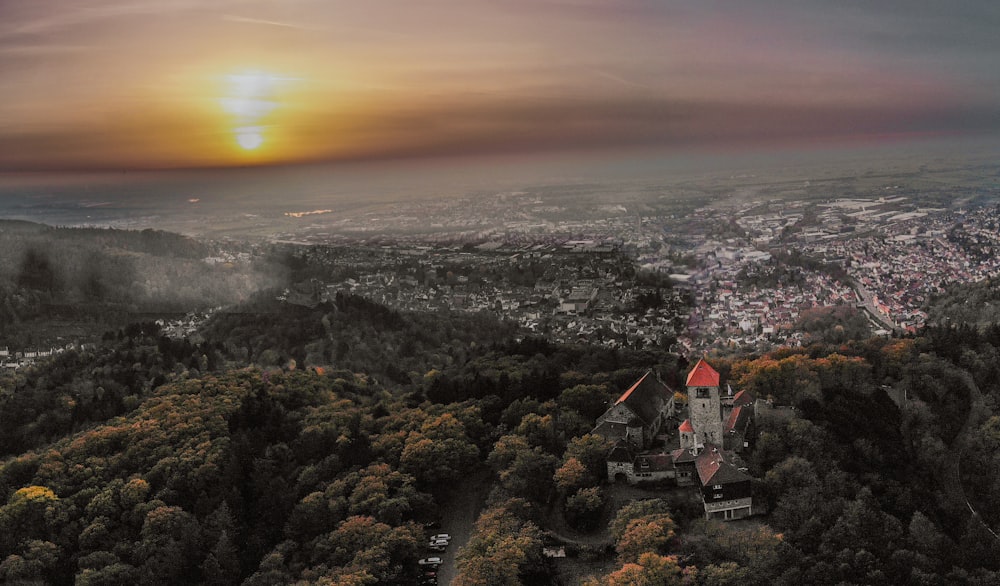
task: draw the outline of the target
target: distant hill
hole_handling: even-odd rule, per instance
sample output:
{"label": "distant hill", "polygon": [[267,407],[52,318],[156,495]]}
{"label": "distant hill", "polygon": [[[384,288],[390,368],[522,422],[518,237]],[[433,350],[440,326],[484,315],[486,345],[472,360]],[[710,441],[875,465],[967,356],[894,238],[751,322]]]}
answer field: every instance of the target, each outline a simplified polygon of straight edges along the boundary
{"label": "distant hill", "polygon": [[0,305],[0,345],[20,346],[44,343],[60,337],[74,336],[86,332],[99,335],[104,330],[125,325],[130,314],[141,313],[188,311],[240,301],[262,287],[277,285],[279,271],[269,267],[211,265],[201,260],[214,252],[209,244],[178,234],[154,230],[131,231],[114,229],[53,227],[24,221],[0,220]]}

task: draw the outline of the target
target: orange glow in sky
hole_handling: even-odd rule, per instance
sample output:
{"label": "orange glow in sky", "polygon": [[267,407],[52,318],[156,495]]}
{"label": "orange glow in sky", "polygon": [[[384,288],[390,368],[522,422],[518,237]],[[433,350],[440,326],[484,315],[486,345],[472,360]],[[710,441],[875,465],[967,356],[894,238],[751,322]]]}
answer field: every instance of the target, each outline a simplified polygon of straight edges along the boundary
{"label": "orange glow in sky", "polygon": [[995,33],[996,3],[970,0],[966,11],[952,11],[930,0],[911,0],[905,13],[877,3],[831,3],[824,0],[724,0],[708,3],[636,0],[434,0],[424,3],[341,0],[220,0],[216,2],[140,0],[37,0],[4,4],[0,32],[0,170],[169,168],[323,161],[650,149],[681,150],[699,145],[745,148],[774,143],[818,144],[858,136],[999,131],[1000,39]]}

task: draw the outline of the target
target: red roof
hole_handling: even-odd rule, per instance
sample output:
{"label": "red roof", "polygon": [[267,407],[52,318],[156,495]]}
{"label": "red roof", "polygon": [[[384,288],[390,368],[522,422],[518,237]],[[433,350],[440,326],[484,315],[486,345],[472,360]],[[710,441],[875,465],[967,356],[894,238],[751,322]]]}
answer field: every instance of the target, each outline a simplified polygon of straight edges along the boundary
{"label": "red roof", "polygon": [[739,470],[727,460],[727,454],[711,444],[706,444],[703,450],[697,457],[695,462],[700,481],[703,487],[712,484],[724,484],[750,481],[750,477]]}
{"label": "red roof", "polygon": [[731,431],[735,429],[738,420],[742,411],[742,405],[740,406],[736,406],[732,411],[725,425],[725,431]]}
{"label": "red roof", "polygon": [[650,373],[648,370],[642,377],[620,396],[615,403],[616,404],[626,401],[633,392],[637,389]]}
{"label": "red roof", "polygon": [[685,433],[690,433],[694,432],[693,426],[688,418],[679,426],[679,431]]}
{"label": "red roof", "polygon": [[703,358],[698,361],[687,377],[686,386],[691,387],[717,387],[720,383],[720,374],[714,369]]}
{"label": "red roof", "polygon": [[733,403],[734,406],[738,406],[751,405],[753,402],[753,397],[745,390],[741,390],[735,395]]}

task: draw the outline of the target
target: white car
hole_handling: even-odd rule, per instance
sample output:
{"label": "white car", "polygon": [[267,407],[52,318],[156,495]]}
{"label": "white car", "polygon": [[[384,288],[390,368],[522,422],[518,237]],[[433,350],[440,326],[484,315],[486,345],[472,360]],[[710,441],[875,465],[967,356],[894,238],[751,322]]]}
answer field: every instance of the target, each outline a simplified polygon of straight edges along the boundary
{"label": "white car", "polygon": [[418,564],[422,566],[437,566],[441,565],[442,561],[441,557],[429,557],[418,560]]}
{"label": "white car", "polygon": [[436,541],[441,540],[448,541],[452,540],[450,535],[445,533],[441,533],[441,534],[434,535],[429,538],[430,541]]}

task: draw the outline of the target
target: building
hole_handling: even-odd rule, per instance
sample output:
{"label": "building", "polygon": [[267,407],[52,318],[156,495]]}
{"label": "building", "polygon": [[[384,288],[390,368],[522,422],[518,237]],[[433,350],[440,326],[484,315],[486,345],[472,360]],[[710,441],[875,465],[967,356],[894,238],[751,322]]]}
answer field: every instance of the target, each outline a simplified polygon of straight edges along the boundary
{"label": "building", "polygon": [[752,514],[751,478],[738,454],[750,446],[754,436],[755,402],[750,394],[742,391],[734,395],[730,386],[725,398],[720,396],[720,374],[703,359],[691,370],[686,381],[689,394],[690,417],[678,426],[680,447],[671,451],[646,451],[663,421],[674,410],[670,390],[649,371],[623,394],[598,420],[593,432],[615,441],[615,445],[607,457],[608,481],[635,483],[672,480],[677,486],[699,486],[707,519],[731,520],[745,518]]}
{"label": "building", "polygon": [[751,448],[755,435],[755,418],[754,399],[745,391],[740,391],[733,399],[730,405],[723,405],[723,411],[728,411],[724,428],[724,437],[723,445],[724,449],[741,453]]}
{"label": "building", "polygon": [[686,381],[689,403],[689,419],[683,422],[678,430],[681,434],[681,448],[688,449],[711,443],[718,446],[723,445],[724,437],[723,413],[720,392],[720,374],[701,358],[689,374]]}
{"label": "building", "polygon": [[718,446],[707,444],[695,459],[695,465],[702,492],[706,519],[732,520],[748,517],[752,514],[751,478],[742,469],[742,463]]}
{"label": "building", "polygon": [[620,396],[608,410],[597,419],[597,424],[591,433],[602,436],[617,443],[623,439],[630,449],[641,450],[649,447],[667,417],[672,414],[673,404],[672,398],[674,394],[652,371],[648,371]]}

